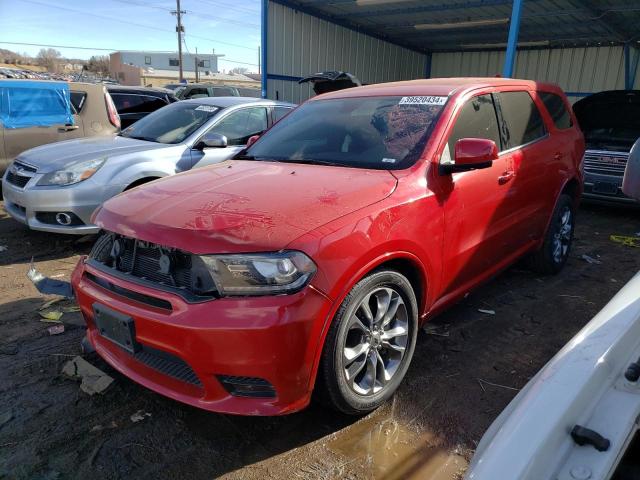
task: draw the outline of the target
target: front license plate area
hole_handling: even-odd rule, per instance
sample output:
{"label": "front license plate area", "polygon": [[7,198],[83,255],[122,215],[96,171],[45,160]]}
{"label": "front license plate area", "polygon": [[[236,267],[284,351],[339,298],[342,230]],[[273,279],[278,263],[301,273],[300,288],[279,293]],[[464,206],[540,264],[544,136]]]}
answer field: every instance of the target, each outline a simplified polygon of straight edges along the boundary
{"label": "front license plate area", "polygon": [[593,188],[593,192],[595,193],[609,195],[616,195],[618,190],[618,186],[616,184],[607,182],[595,182]]}
{"label": "front license plate area", "polygon": [[94,321],[100,335],[121,347],[122,348],[132,354],[139,350],[140,346],[135,340],[135,324],[132,318],[111,309],[98,303],[93,303]]}

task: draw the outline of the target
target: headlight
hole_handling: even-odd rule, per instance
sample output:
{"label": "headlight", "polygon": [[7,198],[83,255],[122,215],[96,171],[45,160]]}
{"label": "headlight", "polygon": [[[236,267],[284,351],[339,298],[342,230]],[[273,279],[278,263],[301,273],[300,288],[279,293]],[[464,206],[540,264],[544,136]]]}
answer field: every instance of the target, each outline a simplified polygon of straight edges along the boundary
{"label": "headlight", "polygon": [[70,165],[61,170],[45,174],[37,184],[41,186],[61,185],[69,185],[77,183],[87,179],[94,175],[105,162],[106,158],[98,159],[86,161]]}
{"label": "headlight", "polygon": [[295,251],[283,251],[285,252],[258,254],[240,254],[200,256],[204,266],[209,272],[219,294],[223,296],[262,295],[269,295],[291,293],[301,290],[307,285],[316,271],[316,267],[312,260],[303,253]]}

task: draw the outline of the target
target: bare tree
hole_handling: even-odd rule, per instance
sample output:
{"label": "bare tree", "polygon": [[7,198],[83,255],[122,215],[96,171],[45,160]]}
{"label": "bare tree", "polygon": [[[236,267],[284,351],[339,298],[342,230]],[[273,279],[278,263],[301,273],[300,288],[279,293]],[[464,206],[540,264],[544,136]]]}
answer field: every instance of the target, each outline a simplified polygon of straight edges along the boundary
{"label": "bare tree", "polygon": [[61,54],[58,50],[51,48],[43,49],[42,47],[36,57],[38,65],[45,67],[49,71],[55,71],[56,61],[61,58]]}
{"label": "bare tree", "polygon": [[109,57],[105,55],[101,56],[91,56],[87,64],[87,70],[104,76],[109,73]]}

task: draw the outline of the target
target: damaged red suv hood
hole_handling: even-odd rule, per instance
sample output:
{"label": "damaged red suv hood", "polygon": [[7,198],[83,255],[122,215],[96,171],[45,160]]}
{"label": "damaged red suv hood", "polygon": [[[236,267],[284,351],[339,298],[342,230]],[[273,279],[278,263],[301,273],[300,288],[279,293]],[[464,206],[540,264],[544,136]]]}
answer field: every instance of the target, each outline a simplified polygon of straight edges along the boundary
{"label": "damaged red suv hood", "polygon": [[370,170],[340,167],[254,161],[232,161],[209,167],[196,169],[133,189],[106,202],[96,215],[95,223],[105,230],[198,254],[261,251],[276,251],[285,247],[296,238],[339,217],[386,198],[393,192],[397,182],[395,177],[386,170]]}

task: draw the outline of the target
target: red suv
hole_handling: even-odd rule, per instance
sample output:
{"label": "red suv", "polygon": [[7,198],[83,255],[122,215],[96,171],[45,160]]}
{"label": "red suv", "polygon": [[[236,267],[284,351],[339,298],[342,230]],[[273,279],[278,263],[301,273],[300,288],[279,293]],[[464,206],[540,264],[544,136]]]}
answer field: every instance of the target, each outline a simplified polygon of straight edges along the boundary
{"label": "red suv", "polygon": [[163,395],[211,411],[253,415],[286,414],[306,407],[313,393],[343,412],[358,414],[374,409],[394,393],[406,372],[415,347],[418,328],[432,316],[526,254],[535,270],[556,274],[567,260],[574,230],[574,214],[582,189],[581,161],[585,143],[564,94],[557,86],[518,79],[426,79],[354,88],[314,97],[285,117],[234,160],[153,182],[108,200],[94,218],[104,231],[88,258],[81,259],[73,275],[73,285],[88,326],[88,341],[109,364],[130,378]]}

